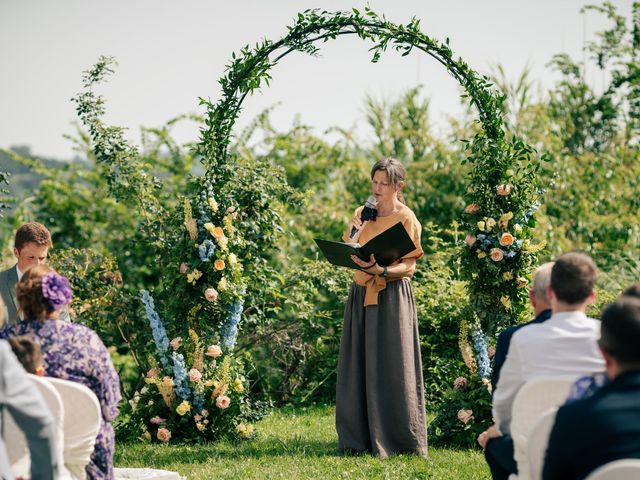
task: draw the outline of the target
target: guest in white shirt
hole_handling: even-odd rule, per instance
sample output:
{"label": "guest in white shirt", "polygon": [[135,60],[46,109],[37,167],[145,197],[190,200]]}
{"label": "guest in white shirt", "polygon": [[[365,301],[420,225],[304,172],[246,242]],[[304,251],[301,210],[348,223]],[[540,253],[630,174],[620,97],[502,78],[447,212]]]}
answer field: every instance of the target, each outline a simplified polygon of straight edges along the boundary
{"label": "guest in white shirt", "polygon": [[544,323],[528,325],[517,331],[511,339],[509,351],[493,396],[493,415],[495,424],[479,436],[478,441],[483,448],[494,480],[508,478],[511,473],[517,473],[517,466],[513,454],[513,442],[510,435],[511,411],[514,399],[518,391],[527,381],[540,377],[593,374],[604,371],[605,366],[597,345],[600,332],[600,321],[586,317],[585,310],[595,299],[594,289],[597,276],[597,269],[592,259],[585,254],[573,252],[559,257],[553,266],[548,294],[552,309],[552,317]]}
{"label": "guest in white shirt", "polygon": [[46,263],[49,248],[52,247],[51,234],[45,226],[36,222],[30,222],[22,225],[16,232],[13,252],[16,258],[17,262],[14,266],[0,273],[0,294],[5,306],[4,316],[6,324],[0,323],[0,328],[18,323],[19,319],[18,302],[16,296],[16,286],[24,273],[28,268]]}

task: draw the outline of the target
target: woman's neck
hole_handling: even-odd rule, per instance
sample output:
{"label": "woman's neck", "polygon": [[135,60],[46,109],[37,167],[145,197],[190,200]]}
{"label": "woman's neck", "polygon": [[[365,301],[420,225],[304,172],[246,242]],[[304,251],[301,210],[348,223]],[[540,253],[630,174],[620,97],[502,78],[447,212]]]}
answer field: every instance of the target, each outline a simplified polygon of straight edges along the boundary
{"label": "woman's neck", "polygon": [[400,209],[401,202],[395,198],[388,202],[379,202],[376,207],[379,216],[384,217],[392,214],[396,212]]}

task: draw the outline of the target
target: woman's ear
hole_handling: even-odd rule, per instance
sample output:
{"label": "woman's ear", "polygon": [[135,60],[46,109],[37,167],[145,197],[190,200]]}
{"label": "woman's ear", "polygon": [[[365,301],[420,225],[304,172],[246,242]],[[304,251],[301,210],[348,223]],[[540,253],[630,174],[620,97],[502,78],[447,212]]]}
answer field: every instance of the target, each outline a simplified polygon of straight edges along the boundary
{"label": "woman's ear", "polygon": [[405,182],[404,181],[400,181],[397,185],[397,190],[399,190],[403,188],[405,184]]}

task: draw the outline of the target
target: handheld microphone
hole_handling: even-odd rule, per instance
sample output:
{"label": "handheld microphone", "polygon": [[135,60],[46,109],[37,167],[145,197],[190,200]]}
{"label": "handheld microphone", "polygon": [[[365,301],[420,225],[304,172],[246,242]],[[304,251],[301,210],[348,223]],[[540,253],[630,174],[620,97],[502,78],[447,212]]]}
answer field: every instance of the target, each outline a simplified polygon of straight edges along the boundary
{"label": "handheld microphone", "polygon": [[[360,220],[363,222],[371,220],[375,221],[377,216],[377,209],[375,208],[377,203],[375,196],[370,196],[365,203],[364,207],[360,215]],[[358,231],[355,226],[351,229],[350,238],[353,238],[357,231]]]}

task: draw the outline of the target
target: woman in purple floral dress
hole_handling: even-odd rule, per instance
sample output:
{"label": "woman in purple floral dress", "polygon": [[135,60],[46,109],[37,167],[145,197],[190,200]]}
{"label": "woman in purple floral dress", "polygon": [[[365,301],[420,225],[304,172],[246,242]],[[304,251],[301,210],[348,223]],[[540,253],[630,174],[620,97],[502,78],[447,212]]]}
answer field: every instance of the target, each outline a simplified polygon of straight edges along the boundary
{"label": "woman in purple floral dress", "polygon": [[121,399],[119,383],[119,378],[112,363],[109,352],[97,334],[86,326],[59,320],[60,309],[71,302],[72,293],[66,278],[59,275],[46,266],[35,266],[26,271],[17,286],[17,297],[24,320],[0,332],[0,338],[7,338],[20,335],[28,335],[39,344],[43,352],[45,375],[75,382],[85,385],[95,393],[100,403],[103,421],[97,437],[94,451],[86,470],[89,479],[114,479],[113,460],[115,445],[114,431],[111,424],[118,412],[117,407]]}

